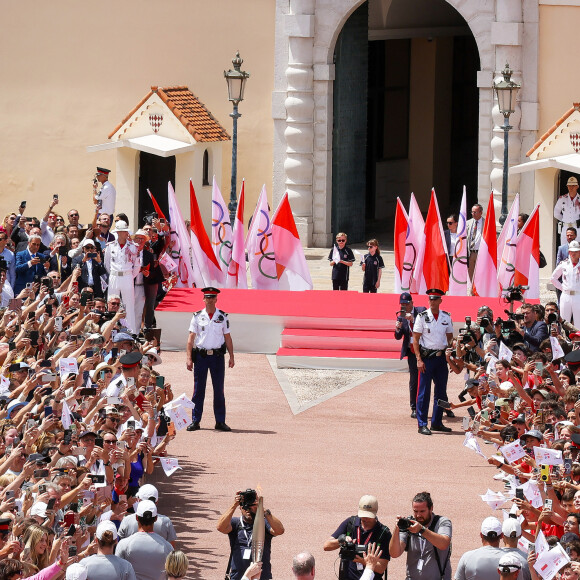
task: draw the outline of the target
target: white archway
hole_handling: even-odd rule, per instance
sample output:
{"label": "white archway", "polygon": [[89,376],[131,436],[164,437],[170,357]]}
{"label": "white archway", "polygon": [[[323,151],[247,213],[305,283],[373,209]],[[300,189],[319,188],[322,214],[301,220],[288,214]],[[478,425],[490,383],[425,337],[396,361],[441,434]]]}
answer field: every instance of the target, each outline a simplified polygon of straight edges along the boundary
{"label": "white archway", "polygon": [[[333,54],[337,38],[346,20],[366,0],[277,0],[275,66],[275,89],[273,94],[274,142],[274,204],[288,191],[303,245],[328,246],[331,242],[330,220],[332,179],[333,80],[334,76]],[[536,140],[537,120],[537,56],[538,6],[524,9],[521,0],[505,0],[496,8],[495,3],[478,0],[446,0],[466,21],[475,39],[479,52],[481,69],[478,73],[479,111],[478,199],[486,200],[492,187],[499,193],[501,188],[503,133],[499,127],[501,119],[494,104],[492,86],[495,71],[500,71],[508,61],[514,72],[514,79],[523,84],[520,99],[521,108],[510,118],[510,162],[520,163],[522,153]],[[520,185],[516,175],[510,182],[510,194],[520,190],[523,199],[533,194],[533,175]]]}

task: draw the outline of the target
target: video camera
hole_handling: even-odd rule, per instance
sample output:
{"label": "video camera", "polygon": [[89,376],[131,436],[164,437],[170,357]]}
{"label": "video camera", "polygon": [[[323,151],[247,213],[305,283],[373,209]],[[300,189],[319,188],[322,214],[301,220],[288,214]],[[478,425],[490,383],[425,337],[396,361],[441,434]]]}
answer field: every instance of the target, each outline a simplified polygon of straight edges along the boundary
{"label": "video camera", "polygon": [[240,497],[240,507],[245,510],[249,511],[256,501],[257,497],[257,491],[249,488],[248,489],[239,493]]}
{"label": "video camera", "polygon": [[339,556],[344,560],[353,561],[357,556],[362,557],[366,552],[366,545],[359,545],[352,542],[347,542],[345,534],[341,534],[338,538],[338,540],[340,547]]}
{"label": "video camera", "polygon": [[529,289],[529,286],[519,285],[514,285],[516,286],[511,286],[507,288],[503,291],[505,298],[507,302],[512,303],[516,301],[520,302],[524,302],[523,294],[525,290]]}

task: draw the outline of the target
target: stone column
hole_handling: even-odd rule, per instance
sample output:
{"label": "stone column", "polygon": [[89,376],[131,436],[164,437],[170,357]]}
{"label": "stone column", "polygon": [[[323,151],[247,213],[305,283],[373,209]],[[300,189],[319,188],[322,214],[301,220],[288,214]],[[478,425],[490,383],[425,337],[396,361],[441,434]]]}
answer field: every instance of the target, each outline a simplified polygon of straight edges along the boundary
{"label": "stone column", "polygon": [[286,31],[288,35],[288,65],[285,72],[287,84],[287,96],[284,103],[286,111],[286,127],[284,133],[286,144],[286,154],[284,163],[285,183],[298,231],[303,245],[311,245],[313,228],[313,200],[312,196],[313,170],[314,115],[313,70],[314,18],[315,0],[290,0],[290,13],[286,15]]}
{"label": "stone column", "polygon": [[[491,42],[495,47],[495,58],[494,83],[502,77],[501,73],[507,62],[513,71],[512,80],[521,84],[523,24],[522,0],[503,0],[496,4],[496,22],[492,23],[491,36]],[[492,167],[490,175],[491,186],[494,193],[494,203],[498,220],[501,213],[501,203],[503,168],[504,134],[502,127],[504,119],[500,111],[494,94],[492,113],[494,126],[491,144],[492,156]],[[515,112],[510,115],[509,122],[512,128],[509,132],[509,166],[520,163],[521,153],[521,143],[520,128],[521,110],[518,97]],[[520,174],[509,175],[508,188],[508,209],[515,195],[519,191]]]}

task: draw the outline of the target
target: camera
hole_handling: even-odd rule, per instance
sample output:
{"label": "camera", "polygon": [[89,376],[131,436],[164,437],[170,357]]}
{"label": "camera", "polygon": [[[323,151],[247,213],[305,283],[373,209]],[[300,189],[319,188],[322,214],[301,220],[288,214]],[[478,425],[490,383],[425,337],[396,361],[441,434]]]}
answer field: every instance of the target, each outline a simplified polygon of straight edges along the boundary
{"label": "camera", "polygon": [[341,559],[353,561],[357,556],[361,557],[365,554],[366,550],[366,545],[359,545],[352,542],[346,541],[346,534],[341,534],[338,539],[340,547],[339,555]]}
{"label": "camera", "polygon": [[407,518],[403,518],[405,517],[398,519],[397,525],[400,531],[407,531],[414,522],[411,517]]}
{"label": "camera", "polygon": [[491,321],[489,317],[482,317],[481,320],[481,327],[483,328],[487,328],[491,323]]}
{"label": "camera", "polygon": [[516,301],[520,302],[524,302],[523,294],[525,290],[529,289],[529,286],[519,285],[509,287],[504,290],[504,297],[508,303],[512,303]]}
{"label": "camera", "polygon": [[143,218],[143,222],[148,225],[152,225],[153,220],[158,219],[158,215],[157,212],[151,212],[150,214],[146,214]]}
{"label": "camera", "polygon": [[[547,318],[548,325],[549,324],[557,323],[559,318],[557,313],[550,313]],[[1,270],[1,265],[0,268]]]}
{"label": "camera", "polygon": [[240,507],[245,510],[249,512],[250,507],[253,506],[257,499],[257,492],[252,489],[247,489],[247,490],[240,492]]}

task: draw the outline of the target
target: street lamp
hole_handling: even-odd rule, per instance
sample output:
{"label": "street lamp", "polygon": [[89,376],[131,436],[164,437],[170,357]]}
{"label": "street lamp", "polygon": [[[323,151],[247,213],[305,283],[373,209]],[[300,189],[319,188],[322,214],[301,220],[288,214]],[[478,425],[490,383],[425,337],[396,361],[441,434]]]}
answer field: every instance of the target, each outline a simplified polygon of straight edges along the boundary
{"label": "street lamp", "polygon": [[239,69],[244,61],[240,57],[238,50],[235,57],[232,61],[235,70],[224,71],[224,76],[226,80],[228,88],[228,98],[233,104],[233,111],[230,115],[233,120],[232,153],[231,187],[230,200],[228,207],[230,214],[230,222],[233,228],[235,221],[235,216],[237,209],[236,183],[237,179],[237,119],[242,116],[238,112],[238,104],[243,100],[246,81],[250,74]]}
{"label": "street lamp", "polygon": [[501,215],[499,220],[502,226],[507,218],[508,208],[508,172],[509,168],[508,151],[508,132],[512,128],[509,124],[509,117],[515,110],[515,106],[517,94],[521,86],[510,79],[513,72],[506,63],[504,70],[501,73],[504,79],[494,83],[493,87],[497,95],[499,109],[504,117],[504,123],[503,127],[504,135],[504,150],[503,171],[502,194],[502,204]]}

